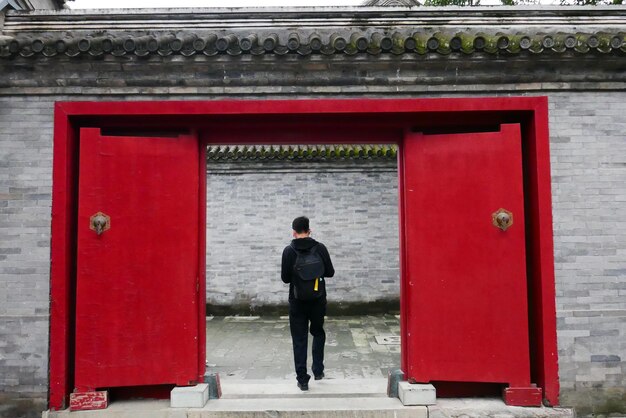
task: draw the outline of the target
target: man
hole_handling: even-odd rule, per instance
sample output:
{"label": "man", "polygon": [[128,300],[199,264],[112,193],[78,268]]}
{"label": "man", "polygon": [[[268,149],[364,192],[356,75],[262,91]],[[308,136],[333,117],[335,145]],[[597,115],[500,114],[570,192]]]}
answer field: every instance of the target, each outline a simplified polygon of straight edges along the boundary
{"label": "man", "polygon": [[[313,361],[312,370],[316,381],[324,378],[324,367],[323,360],[324,356],[325,334],[323,327],[327,301],[324,278],[333,277],[334,269],[327,248],[321,243],[310,237],[309,218],[302,216],[293,220],[292,225],[294,239],[289,246],[285,247],[282,255],[281,276],[283,282],[290,284],[289,291],[289,316],[294,355],[295,369],[299,388],[304,391],[308,390],[308,383],[311,377],[307,372],[307,353],[309,325],[310,322],[310,332],[313,337],[312,352]],[[317,269],[316,273],[306,275]]]}

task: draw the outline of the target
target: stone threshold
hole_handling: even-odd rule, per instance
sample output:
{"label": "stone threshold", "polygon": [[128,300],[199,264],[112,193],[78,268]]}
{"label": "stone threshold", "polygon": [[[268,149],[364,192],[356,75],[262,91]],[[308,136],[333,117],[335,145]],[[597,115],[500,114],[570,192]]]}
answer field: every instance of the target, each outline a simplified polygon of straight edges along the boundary
{"label": "stone threshold", "polygon": [[127,418],[134,417],[169,418],[228,418],[232,417],[255,418],[267,417],[284,418],[298,417],[317,418],[326,417],[335,418],[387,418],[466,418],[473,417],[512,418],[557,418],[575,417],[573,410],[564,408],[539,408],[511,407],[504,404],[502,400],[489,398],[441,399],[433,406],[403,406],[399,399],[386,397],[387,378],[374,379],[327,379],[310,382],[310,390],[306,392],[299,391],[293,380],[270,379],[262,380],[246,380],[224,379],[221,383],[223,398],[209,400],[203,408],[170,408],[169,400],[136,400],[112,402],[107,409],[95,411],[45,411],[42,418]]}

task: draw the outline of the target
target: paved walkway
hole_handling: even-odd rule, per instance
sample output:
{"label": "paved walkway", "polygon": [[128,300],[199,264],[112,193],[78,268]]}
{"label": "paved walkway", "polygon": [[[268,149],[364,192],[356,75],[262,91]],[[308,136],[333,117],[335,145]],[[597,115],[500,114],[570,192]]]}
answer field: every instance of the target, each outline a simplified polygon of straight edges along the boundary
{"label": "paved walkway", "polygon": [[[288,317],[207,317],[207,372],[219,372],[221,379],[295,379]],[[325,323],[326,336],[325,367],[325,376],[330,379],[350,379],[387,377],[388,369],[398,369],[400,365],[400,344],[379,344],[375,336],[399,336],[399,319],[393,315],[377,316],[343,317],[327,317]],[[310,347],[313,338],[309,335],[309,370],[311,362]]]}

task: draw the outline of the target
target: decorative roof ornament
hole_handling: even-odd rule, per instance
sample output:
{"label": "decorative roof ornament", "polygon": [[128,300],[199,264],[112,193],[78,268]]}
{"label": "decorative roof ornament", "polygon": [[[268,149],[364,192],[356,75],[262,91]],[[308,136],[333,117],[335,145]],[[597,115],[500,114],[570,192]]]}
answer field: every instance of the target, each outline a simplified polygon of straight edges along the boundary
{"label": "decorative roof ornament", "polygon": [[0,11],[3,11],[5,8],[10,7],[15,10],[23,10],[23,9],[17,1],[18,0],[0,0]]}
{"label": "decorative roof ornament", "polygon": [[14,10],[22,11],[43,10],[55,10],[62,9],[64,5],[66,0],[41,0],[37,1],[29,0],[0,0],[0,11],[3,11],[5,8],[10,7]]}
{"label": "decorative roof ornament", "polygon": [[368,0],[363,3],[363,6],[370,7],[411,7],[422,6],[422,3],[416,0]]}

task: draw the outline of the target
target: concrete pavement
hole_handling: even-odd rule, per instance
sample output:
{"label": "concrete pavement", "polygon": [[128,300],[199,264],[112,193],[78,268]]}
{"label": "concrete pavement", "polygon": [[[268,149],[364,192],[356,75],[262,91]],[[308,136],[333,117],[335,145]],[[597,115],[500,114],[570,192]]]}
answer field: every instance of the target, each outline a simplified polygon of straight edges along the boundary
{"label": "concrete pavement", "polygon": [[[221,380],[234,379],[292,379],[295,385],[295,376],[288,317],[234,317],[210,317],[207,322],[207,371],[220,374]],[[399,319],[394,315],[343,317],[327,317],[325,323],[326,337],[325,360],[325,374],[328,379],[345,379],[386,378],[388,370],[400,368],[400,344],[378,344],[376,336],[399,336]],[[309,334],[309,351],[308,362],[310,370],[311,360],[310,349],[312,338]]]}

